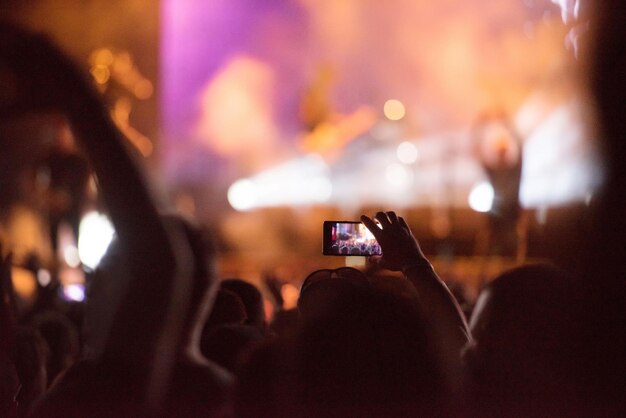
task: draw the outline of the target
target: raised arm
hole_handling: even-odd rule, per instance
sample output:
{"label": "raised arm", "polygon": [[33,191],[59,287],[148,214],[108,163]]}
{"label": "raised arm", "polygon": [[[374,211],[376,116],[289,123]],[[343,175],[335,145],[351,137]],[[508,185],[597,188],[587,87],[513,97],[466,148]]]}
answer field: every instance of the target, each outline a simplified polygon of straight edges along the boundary
{"label": "raised arm", "polygon": [[28,34],[15,28],[1,26],[3,40],[0,43],[3,63],[1,69],[6,78],[1,80],[11,85],[5,86],[12,95],[0,103],[0,113],[5,117],[15,117],[27,112],[46,111],[60,113],[70,120],[73,129],[96,174],[98,183],[120,240],[143,255],[151,256],[148,263],[145,257],[135,257],[135,263],[143,263],[142,267],[154,270],[154,261],[159,259],[160,267],[173,269],[174,261],[168,239],[142,175],[126,149],[123,137],[111,120],[109,114],[93,84],[75,64],[43,36]]}
{"label": "raised arm", "polygon": [[470,338],[469,327],[458,303],[445,284],[438,276],[430,263],[423,253],[416,238],[403,218],[397,216],[395,212],[378,212],[374,217],[378,224],[371,218],[364,215],[360,219],[373,234],[382,248],[383,255],[372,259],[379,267],[394,271],[400,271],[413,285],[417,291],[422,310],[432,325],[435,336],[453,359],[460,358],[460,352]]}
{"label": "raised arm", "polygon": [[110,357],[122,358],[126,361],[148,363],[158,376],[167,376],[167,367],[178,346],[189,290],[190,252],[184,239],[176,239],[177,230],[167,230],[160,218],[155,204],[140,171],[125,148],[123,137],[115,127],[92,84],[83,73],[62,53],[43,37],[26,33],[11,26],[0,25],[0,83],[6,84],[8,94],[0,99],[0,116],[11,117],[27,112],[52,110],[61,113],[70,120],[79,141],[90,160],[121,245],[127,253],[131,277],[128,289],[114,320],[105,354]]}

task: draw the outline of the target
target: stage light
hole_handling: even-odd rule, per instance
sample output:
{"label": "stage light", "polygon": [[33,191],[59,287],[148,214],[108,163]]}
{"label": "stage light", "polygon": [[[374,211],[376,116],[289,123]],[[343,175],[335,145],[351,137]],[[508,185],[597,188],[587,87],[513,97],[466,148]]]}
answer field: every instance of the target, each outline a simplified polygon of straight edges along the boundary
{"label": "stage light", "polygon": [[404,104],[400,101],[396,99],[390,99],[385,102],[383,110],[386,117],[390,120],[396,121],[401,119],[405,116],[406,112]]}
{"label": "stage light", "polygon": [[493,188],[489,182],[484,181],[474,186],[469,195],[468,202],[470,207],[474,210],[478,212],[489,212],[492,207],[494,196],[494,192]]}
{"label": "stage light", "polygon": [[78,249],[73,245],[66,245],[63,251],[63,256],[64,260],[69,267],[75,268],[80,266],[81,260],[79,256]]}
{"label": "stage light", "polygon": [[262,207],[272,207],[288,205],[306,205],[326,202],[332,197],[333,187],[328,175],[329,168],[320,156],[312,154],[306,156],[290,160],[271,169],[262,172],[252,177],[238,180],[231,185],[228,191],[228,201],[235,210],[244,211]]}
{"label": "stage light", "polygon": [[405,164],[411,164],[417,161],[418,157],[418,150],[416,146],[411,142],[405,141],[400,144],[397,148],[396,153],[398,160]]}
{"label": "stage light", "polygon": [[81,221],[79,229],[78,251],[78,255],[83,265],[91,269],[95,269],[106,251],[114,235],[114,229],[110,222],[106,216],[97,212],[93,211],[85,215]]}
{"label": "stage light", "polygon": [[309,184],[311,195],[312,200],[315,202],[324,202],[329,200],[332,195],[332,183],[328,178],[320,177],[313,178]]}
{"label": "stage light", "polygon": [[[526,139],[524,144],[522,178],[519,195],[521,206],[532,207],[564,205],[574,202],[584,202],[587,196],[599,188],[603,181],[604,175],[598,151],[593,141],[588,140],[588,132],[581,122],[584,118],[586,108],[579,103],[574,102],[564,104],[547,113]],[[535,110],[529,106],[527,110],[529,114]]]}
{"label": "stage light", "polygon": [[395,188],[403,189],[408,187],[413,180],[413,176],[412,172],[408,168],[401,164],[397,163],[393,163],[388,165],[385,171],[385,176],[388,183]]}
{"label": "stage light", "polygon": [[52,278],[51,275],[49,271],[45,269],[39,269],[37,272],[37,280],[40,286],[44,287],[48,286],[51,282]]}
{"label": "stage light", "polygon": [[79,284],[71,284],[63,286],[63,298],[69,301],[80,302],[84,301],[85,297],[85,291],[83,286]]}
{"label": "stage light", "polygon": [[254,183],[250,180],[246,179],[241,179],[232,184],[228,190],[227,197],[230,204],[233,208],[239,211],[245,211],[255,207],[256,199],[256,192]]}

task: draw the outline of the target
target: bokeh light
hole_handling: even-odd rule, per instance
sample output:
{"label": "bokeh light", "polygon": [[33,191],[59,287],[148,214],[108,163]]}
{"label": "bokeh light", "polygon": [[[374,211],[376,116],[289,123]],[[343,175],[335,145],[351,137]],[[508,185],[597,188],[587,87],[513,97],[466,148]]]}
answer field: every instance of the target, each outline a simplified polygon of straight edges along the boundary
{"label": "bokeh light", "polygon": [[405,105],[400,101],[396,99],[390,99],[385,102],[383,110],[385,115],[389,120],[396,121],[403,119],[406,113]]}
{"label": "bokeh light", "polygon": [[405,189],[412,183],[413,179],[413,175],[412,171],[405,166],[401,164],[397,163],[393,163],[388,165],[385,171],[385,176],[388,183],[390,185],[394,188],[401,189]]}
{"label": "bokeh light", "polygon": [[75,268],[80,266],[81,261],[78,250],[75,245],[67,245],[63,250],[63,256],[64,260],[69,267]]}
{"label": "bokeh light", "polygon": [[229,188],[227,196],[230,205],[235,209],[239,211],[244,211],[254,208],[256,201],[256,191],[254,183],[250,180],[246,179],[241,179],[232,184]]}
{"label": "bokeh light", "polygon": [[469,195],[468,202],[470,207],[474,210],[478,212],[489,212],[492,207],[494,196],[494,191],[492,186],[489,182],[485,181],[478,184],[472,189]]}
{"label": "bokeh light", "polygon": [[70,284],[63,286],[63,297],[69,301],[80,302],[84,301],[85,297],[85,290],[83,285],[79,284]]}
{"label": "bokeh light", "polygon": [[237,180],[229,187],[227,196],[230,204],[235,210],[244,211],[264,207],[273,207],[289,205],[296,206],[329,202],[333,192],[333,185],[329,177],[329,169],[323,158],[316,154],[310,154],[303,157],[289,160],[270,169],[263,171],[252,177]]}
{"label": "bokeh light", "polygon": [[91,269],[95,269],[106,251],[114,235],[114,228],[106,216],[94,211],[85,215],[82,220],[79,228],[78,255],[83,265]]}
{"label": "bokeh light", "polygon": [[405,164],[412,164],[417,161],[418,157],[418,150],[416,145],[407,141],[400,143],[397,148],[396,153],[398,160]]}

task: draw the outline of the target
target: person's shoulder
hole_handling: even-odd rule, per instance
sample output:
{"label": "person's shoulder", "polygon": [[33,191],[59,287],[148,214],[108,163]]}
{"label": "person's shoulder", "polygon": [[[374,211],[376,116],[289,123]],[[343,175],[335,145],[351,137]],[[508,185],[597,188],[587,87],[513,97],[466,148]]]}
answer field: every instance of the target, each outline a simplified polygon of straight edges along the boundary
{"label": "person's shoulder", "polygon": [[200,364],[184,361],[178,363],[175,367],[167,397],[166,406],[167,412],[181,416],[221,416],[228,408],[232,388],[234,381],[232,375],[218,366],[207,364]]}
{"label": "person's shoulder", "polygon": [[145,375],[144,370],[128,366],[127,364],[107,361],[81,360],[68,369],[65,373],[58,377],[48,392],[35,406],[32,417],[70,417],[93,416],[94,411],[111,410],[110,416],[121,415],[121,411],[135,411],[139,406],[135,400],[141,399],[142,391],[142,382]]}

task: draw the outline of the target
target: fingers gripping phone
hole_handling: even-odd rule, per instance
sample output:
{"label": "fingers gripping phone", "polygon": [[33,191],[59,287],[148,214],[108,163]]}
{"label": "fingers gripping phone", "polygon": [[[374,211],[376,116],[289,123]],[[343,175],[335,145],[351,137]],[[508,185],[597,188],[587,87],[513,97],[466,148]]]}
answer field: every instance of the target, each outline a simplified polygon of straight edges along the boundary
{"label": "fingers gripping phone", "polygon": [[381,255],[382,251],[380,246],[373,235],[361,221],[325,221],[323,225],[323,255],[348,256],[362,256]]}

